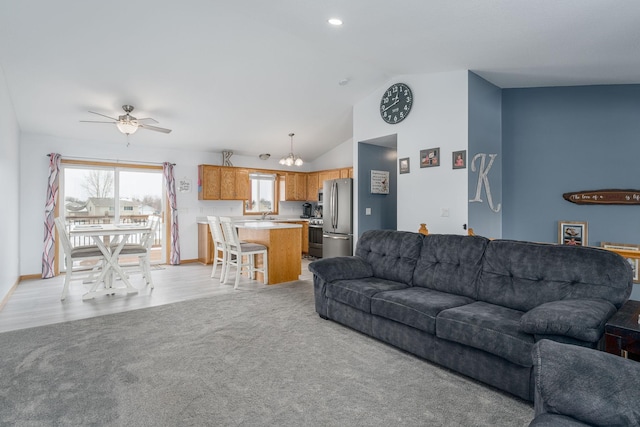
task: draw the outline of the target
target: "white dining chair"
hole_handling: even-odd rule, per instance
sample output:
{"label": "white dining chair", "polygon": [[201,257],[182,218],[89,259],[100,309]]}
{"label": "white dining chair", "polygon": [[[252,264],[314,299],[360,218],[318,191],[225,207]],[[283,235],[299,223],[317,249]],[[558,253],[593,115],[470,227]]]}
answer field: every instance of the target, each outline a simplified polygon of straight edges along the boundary
{"label": "white dining chair", "polygon": [[[85,279],[88,277],[95,280],[95,275],[101,270],[104,259],[104,255],[96,245],[73,246],[67,233],[64,219],[57,216],[54,220],[58,233],[59,240],[62,246],[65,257],[65,267],[66,271],[61,300],[65,300],[68,293],[69,285],[75,272],[75,278],[78,279],[80,278]],[[95,266],[90,270],[82,267],[74,268],[74,261],[95,260],[96,262]],[[83,273],[81,277],[79,273]]]}
{"label": "white dining chair", "polygon": [[[238,235],[237,229],[231,218],[227,217],[219,217],[228,251],[226,270],[224,274],[224,284],[228,280],[230,267],[235,266],[236,270],[234,290],[238,288],[240,276],[243,270],[247,272],[250,279],[254,279],[256,272],[263,272],[263,280],[264,284],[268,284],[268,255],[267,247],[261,244],[249,242],[241,242]],[[263,264],[262,268],[256,267],[255,256],[261,254],[263,257]]]}
{"label": "white dining chair", "polygon": [[224,281],[228,256],[228,249],[221,226],[220,219],[216,216],[207,216],[207,218],[213,242],[213,265],[211,274],[211,278],[215,277],[217,267],[220,263],[221,268],[220,281],[222,284]]}
{"label": "white dining chair", "polygon": [[147,220],[147,224],[150,230],[142,234],[140,238],[140,243],[126,243],[120,252],[119,257],[138,256],[137,264],[133,265],[125,265],[124,267],[127,274],[141,273],[146,283],[151,289],[155,288],[152,280],[150,263],[151,259],[151,251],[161,222],[159,216],[154,215],[150,215]]}

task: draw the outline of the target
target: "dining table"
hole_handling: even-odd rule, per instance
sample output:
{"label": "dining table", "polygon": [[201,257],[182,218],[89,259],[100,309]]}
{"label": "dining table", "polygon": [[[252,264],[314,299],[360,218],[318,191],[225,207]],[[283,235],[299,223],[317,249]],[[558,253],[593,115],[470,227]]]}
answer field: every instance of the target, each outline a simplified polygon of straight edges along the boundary
{"label": "dining table", "polygon": [[[99,275],[88,292],[83,295],[82,300],[89,300],[101,295],[110,295],[118,293],[131,294],[137,293],[138,289],[132,286],[126,273],[118,263],[118,258],[125,245],[133,235],[151,232],[151,227],[146,224],[80,224],[72,226],[69,232],[70,236],[85,236],[90,237],[100,250],[105,258]],[[125,286],[119,287],[114,286],[114,282],[118,277]]]}

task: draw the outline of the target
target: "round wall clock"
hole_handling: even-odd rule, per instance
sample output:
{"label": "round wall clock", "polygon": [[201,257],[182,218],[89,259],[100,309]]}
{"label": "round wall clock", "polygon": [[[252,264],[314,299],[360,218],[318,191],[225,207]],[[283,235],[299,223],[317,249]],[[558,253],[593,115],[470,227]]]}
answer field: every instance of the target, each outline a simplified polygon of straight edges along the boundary
{"label": "round wall clock", "polygon": [[383,120],[390,124],[395,124],[400,122],[406,118],[411,110],[413,99],[412,93],[409,87],[403,83],[396,83],[388,88],[382,96],[380,104],[380,113]]}

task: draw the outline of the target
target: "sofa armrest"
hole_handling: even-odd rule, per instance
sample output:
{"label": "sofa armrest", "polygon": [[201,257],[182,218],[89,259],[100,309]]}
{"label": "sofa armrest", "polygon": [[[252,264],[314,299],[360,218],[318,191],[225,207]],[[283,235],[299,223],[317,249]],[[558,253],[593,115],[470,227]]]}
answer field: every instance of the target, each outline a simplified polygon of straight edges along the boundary
{"label": "sofa armrest", "polygon": [[591,425],[608,425],[625,426],[640,425],[640,386],[640,363],[603,352],[572,345],[563,344],[548,340],[543,340],[536,343],[532,352],[535,386],[535,412],[537,416],[547,413],[564,415]]}
{"label": "sofa armrest", "polygon": [[520,320],[520,330],[526,333],[545,335],[562,335],[581,340],[591,342],[599,341],[604,332],[604,328],[607,321],[616,311],[615,306],[608,301],[600,299],[577,299],[573,300],[561,300],[545,303],[530,310],[523,315]]}
{"label": "sofa armrest", "polygon": [[325,282],[329,283],[338,280],[345,280],[366,278],[373,276],[373,270],[370,264],[361,258],[356,256],[346,256],[344,257],[336,257],[317,260],[309,264],[308,268],[314,275],[319,277]]}

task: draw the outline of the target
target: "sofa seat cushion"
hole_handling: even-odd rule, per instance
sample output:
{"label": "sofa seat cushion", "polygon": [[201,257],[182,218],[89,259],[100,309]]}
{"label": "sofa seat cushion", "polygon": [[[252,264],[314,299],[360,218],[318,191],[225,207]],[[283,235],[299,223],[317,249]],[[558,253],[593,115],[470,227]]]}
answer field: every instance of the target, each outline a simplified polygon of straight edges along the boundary
{"label": "sofa seat cushion", "polygon": [[413,327],[431,334],[435,335],[436,316],[443,310],[472,303],[472,299],[466,297],[418,287],[410,287],[412,288],[381,292],[373,296],[371,303],[371,313]]}
{"label": "sofa seat cushion", "polygon": [[524,313],[519,311],[479,301],[464,306],[443,310],[436,319],[436,335],[441,338],[470,346],[504,358],[513,363],[526,367],[532,366],[531,353],[534,343],[534,336],[520,331],[520,319]]}
{"label": "sofa seat cushion", "polygon": [[358,309],[367,313],[371,313],[371,298],[379,292],[409,288],[407,285],[397,282],[374,277],[352,280],[340,280],[326,284],[326,295],[329,299],[333,299],[342,303]]}

